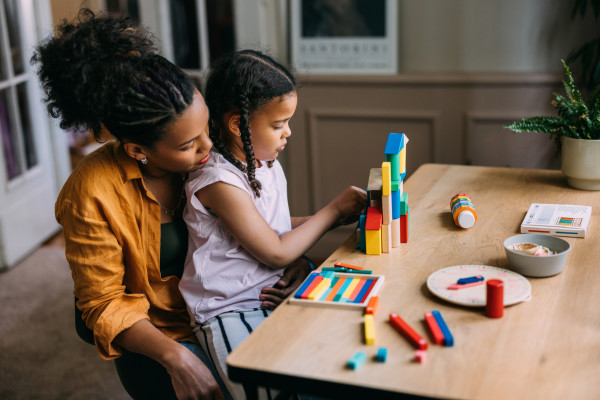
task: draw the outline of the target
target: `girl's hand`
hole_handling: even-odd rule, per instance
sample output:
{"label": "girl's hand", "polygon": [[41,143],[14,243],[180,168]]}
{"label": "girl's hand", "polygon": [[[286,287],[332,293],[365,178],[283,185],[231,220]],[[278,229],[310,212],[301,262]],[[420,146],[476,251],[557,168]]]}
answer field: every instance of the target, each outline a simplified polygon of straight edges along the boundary
{"label": "girl's hand", "polygon": [[260,307],[267,309],[273,310],[280,304],[301,284],[311,271],[311,267],[305,259],[300,258],[285,268],[283,275],[274,287],[264,287],[261,291],[259,298],[262,302]]}
{"label": "girl's hand", "polygon": [[171,377],[172,384],[178,399],[213,399],[224,400],[225,398],[218,384],[209,370],[200,359],[184,346],[178,344],[170,359],[166,368]]}
{"label": "girl's hand", "polygon": [[349,186],[332,201],[329,205],[335,208],[338,212],[339,216],[332,228],[339,226],[346,225],[357,221],[359,217],[364,210],[367,197],[366,195],[366,191],[360,188],[353,186]]}

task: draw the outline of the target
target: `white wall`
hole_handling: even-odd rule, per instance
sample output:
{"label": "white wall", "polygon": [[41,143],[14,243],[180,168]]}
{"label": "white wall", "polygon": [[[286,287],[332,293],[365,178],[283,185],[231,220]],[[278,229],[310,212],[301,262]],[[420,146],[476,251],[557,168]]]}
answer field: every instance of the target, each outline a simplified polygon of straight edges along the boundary
{"label": "white wall", "polygon": [[288,60],[288,33],[287,10],[287,0],[234,0],[234,14],[236,29],[236,37],[237,49],[245,49],[249,48],[268,52],[272,56],[279,60]]}
{"label": "white wall", "polygon": [[574,47],[596,36],[599,32],[600,22],[594,21],[590,8],[584,21],[579,16],[571,21],[571,7],[575,0],[399,0],[399,68],[402,72],[562,72],[561,58],[565,58]]}

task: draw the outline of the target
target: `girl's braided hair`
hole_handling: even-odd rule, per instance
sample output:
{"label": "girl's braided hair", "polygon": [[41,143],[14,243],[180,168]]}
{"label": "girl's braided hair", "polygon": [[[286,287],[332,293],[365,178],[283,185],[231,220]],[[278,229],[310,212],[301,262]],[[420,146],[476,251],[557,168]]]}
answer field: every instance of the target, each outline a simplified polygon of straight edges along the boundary
{"label": "girl's braided hair", "polygon": [[57,29],[56,35],[38,44],[30,63],[35,64],[46,96],[45,100],[49,114],[55,118],[60,118],[60,128],[80,131],[91,130],[97,140],[101,141],[104,128],[119,141],[125,139],[134,143],[150,147],[165,134],[165,125],[173,121],[192,104],[195,86],[182,70],[155,52],[156,46],[150,33],[130,19],[97,16],[90,9],[81,9],[76,23],[63,22]]}
{"label": "girl's braided hair", "polygon": [[[266,54],[252,50],[243,50],[234,53],[218,61],[213,67],[208,77],[205,92],[205,97],[210,114],[209,134],[215,148],[229,161],[242,171],[246,172],[252,188],[257,197],[260,197],[261,184],[255,177],[255,159],[249,123],[251,115],[273,99],[292,92],[296,91],[296,82],[294,77],[287,68]],[[246,159],[246,164],[236,159],[221,136],[225,114],[232,111],[240,113],[240,132]],[[269,161],[270,168],[274,161]]]}

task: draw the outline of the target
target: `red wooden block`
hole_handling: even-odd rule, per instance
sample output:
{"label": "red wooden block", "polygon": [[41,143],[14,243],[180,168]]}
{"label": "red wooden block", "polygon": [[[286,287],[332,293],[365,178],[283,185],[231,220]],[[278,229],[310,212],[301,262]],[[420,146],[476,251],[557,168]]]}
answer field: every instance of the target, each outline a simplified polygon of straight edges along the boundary
{"label": "red wooden block", "polygon": [[433,337],[435,343],[440,345],[444,343],[444,336],[432,313],[431,312],[427,312],[423,315],[425,316],[425,320],[430,331]]}
{"label": "red wooden block", "polygon": [[408,241],[409,229],[409,214],[408,211],[406,215],[401,215],[400,218],[400,242],[403,243],[407,243]]}
{"label": "red wooden block", "polygon": [[382,220],[383,216],[380,210],[374,207],[368,207],[365,228],[365,230],[381,230]]}
{"label": "red wooden block", "polygon": [[416,347],[421,350],[426,350],[428,345],[426,340],[423,338],[399,316],[395,313],[389,313],[389,321],[391,325],[395,328],[408,340]]}

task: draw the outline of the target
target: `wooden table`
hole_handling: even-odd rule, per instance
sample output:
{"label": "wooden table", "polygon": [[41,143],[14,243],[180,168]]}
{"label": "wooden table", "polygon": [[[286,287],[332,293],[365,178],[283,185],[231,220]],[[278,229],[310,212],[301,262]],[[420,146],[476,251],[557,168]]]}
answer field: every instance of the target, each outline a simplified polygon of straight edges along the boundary
{"label": "wooden table", "polygon": [[[363,266],[385,276],[385,283],[379,294],[381,302],[376,317],[376,346],[364,345],[361,311],[284,304],[228,357],[229,373],[233,380],[250,384],[266,385],[339,398],[395,399],[401,394],[440,398],[481,399],[600,399],[600,192],[574,190],[566,185],[566,178],[558,171],[428,164],[420,167],[405,184],[410,210],[410,241],[382,256],[368,256],[354,249],[356,240],[352,236],[321,265],[330,266],[337,261]],[[502,241],[517,233],[530,203],[584,204],[592,206],[592,217],[586,238],[567,238],[572,247],[565,269],[560,274],[547,278],[529,278],[532,288],[532,300],[505,308],[503,318],[493,319],[486,317],[484,309],[453,305],[433,296],[426,287],[426,279],[432,273],[447,266],[472,264],[508,267]],[[415,348],[387,323],[389,312],[396,312],[429,342],[426,364],[412,362]],[[449,199],[458,192],[472,196],[478,216],[477,224],[469,230],[458,229],[453,223],[449,209]],[[423,320],[424,311],[440,310],[454,337],[454,347],[447,347],[433,344]],[[345,369],[346,362],[360,349],[372,357],[380,346],[388,349],[388,361],[382,364],[369,360],[357,371]]]}

